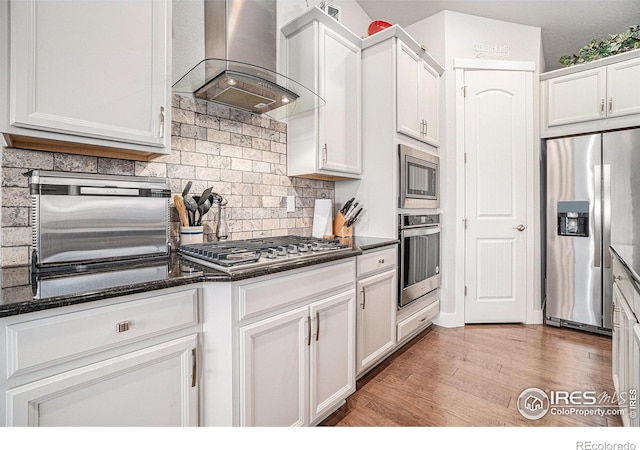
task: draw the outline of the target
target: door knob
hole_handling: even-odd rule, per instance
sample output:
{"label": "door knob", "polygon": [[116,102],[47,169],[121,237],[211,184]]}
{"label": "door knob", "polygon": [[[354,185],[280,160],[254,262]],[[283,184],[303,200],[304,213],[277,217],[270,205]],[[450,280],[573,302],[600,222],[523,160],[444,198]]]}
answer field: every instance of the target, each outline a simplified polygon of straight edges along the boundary
{"label": "door knob", "polygon": [[521,224],[516,227],[512,227],[515,229],[516,229],[521,232],[525,230],[527,228],[522,224]]}

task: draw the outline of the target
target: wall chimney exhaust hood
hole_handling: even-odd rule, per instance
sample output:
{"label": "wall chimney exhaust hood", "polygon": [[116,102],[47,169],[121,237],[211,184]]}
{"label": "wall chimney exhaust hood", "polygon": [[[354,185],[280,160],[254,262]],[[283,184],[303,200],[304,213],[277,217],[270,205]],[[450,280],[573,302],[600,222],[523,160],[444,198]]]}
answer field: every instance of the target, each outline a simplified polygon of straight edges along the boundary
{"label": "wall chimney exhaust hood", "polygon": [[308,88],[285,76],[276,72],[277,54],[277,0],[204,0],[204,44],[205,58],[174,84],[172,89],[174,93],[191,93],[197,98],[230,106],[258,114],[265,114],[277,120],[283,119],[324,105],[324,100]]}

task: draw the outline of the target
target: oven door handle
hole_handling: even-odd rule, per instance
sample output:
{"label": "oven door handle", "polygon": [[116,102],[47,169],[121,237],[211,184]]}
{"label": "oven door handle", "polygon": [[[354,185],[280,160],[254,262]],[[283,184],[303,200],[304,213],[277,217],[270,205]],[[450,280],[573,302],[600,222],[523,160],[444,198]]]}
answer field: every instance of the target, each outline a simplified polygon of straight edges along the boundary
{"label": "oven door handle", "polygon": [[407,229],[401,230],[401,238],[420,236],[430,235],[440,233],[441,229],[440,227],[432,227],[424,228],[417,228]]}

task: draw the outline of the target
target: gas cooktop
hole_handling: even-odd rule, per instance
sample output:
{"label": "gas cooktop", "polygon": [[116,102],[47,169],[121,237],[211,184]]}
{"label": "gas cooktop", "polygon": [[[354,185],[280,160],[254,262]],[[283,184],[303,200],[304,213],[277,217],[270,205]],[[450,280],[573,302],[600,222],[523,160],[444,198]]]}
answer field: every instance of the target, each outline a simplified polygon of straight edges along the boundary
{"label": "gas cooktop", "polygon": [[240,270],[279,264],[289,261],[317,257],[332,252],[346,252],[351,251],[351,247],[337,240],[295,236],[281,236],[275,237],[244,240],[211,242],[207,243],[183,245],[179,247],[179,252],[183,258],[210,267],[230,273]]}

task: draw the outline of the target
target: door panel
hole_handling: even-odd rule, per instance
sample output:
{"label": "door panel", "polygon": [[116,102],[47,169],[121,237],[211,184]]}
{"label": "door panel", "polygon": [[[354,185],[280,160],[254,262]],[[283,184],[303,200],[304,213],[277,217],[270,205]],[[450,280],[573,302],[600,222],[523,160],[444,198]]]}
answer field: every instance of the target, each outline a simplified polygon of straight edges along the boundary
{"label": "door panel", "polygon": [[350,291],[310,304],[310,311],[312,326],[312,343],[310,349],[310,403],[311,413],[310,422],[312,423],[331,410],[351,393],[355,392],[355,290]]}
{"label": "door panel", "polygon": [[244,327],[240,331],[240,426],[303,426],[308,424],[305,408],[307,402],[308,380],[308,307],[305,306]]}
{"label": "door panel", "polygon": [[8,426],[74,426],[196,426],[198,422],[198,386],[193,386],[194,351],[197,345],[197,335],[190,335],[43,379],[7,391]]}
{"label": "door panel", "polygon": [[[465,71],[465,84],[467,88],[465,103],[465,151],[467,156],[466,175],[466,216],[467,220],[465,273],[467,290],[465,306],[465,319],[466,323],[526,322],[526,236],[526,175],[527,131],[526,77],[524,72],[492,71]],[[525,226],[523,232],[516,229],[521,224]]]}

